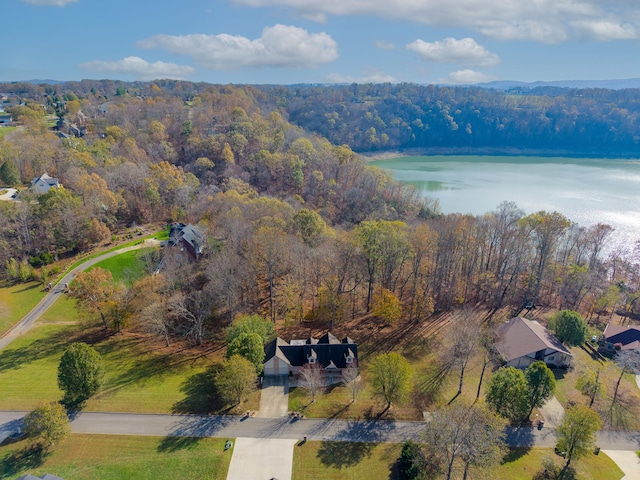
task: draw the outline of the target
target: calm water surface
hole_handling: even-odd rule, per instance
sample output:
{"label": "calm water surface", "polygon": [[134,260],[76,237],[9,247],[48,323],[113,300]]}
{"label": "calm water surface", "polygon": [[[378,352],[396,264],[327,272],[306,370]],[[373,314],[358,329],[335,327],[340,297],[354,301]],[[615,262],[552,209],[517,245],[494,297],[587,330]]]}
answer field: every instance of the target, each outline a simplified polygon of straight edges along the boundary
{"label": "calm water surface", "polygon": [[615,228],[613,245],[628,246],[640,238],[640,160],[584,159],[570,158],[467,156],[419,156],[375,161],[371,163],[392,172],[395,179],[414,185],[426,195],[439,199],[443,213],[459,212],[480,215],[494,210],[499,203],[505,200],[513,201],[528,214],[539,210],[558,211],[573,221],[585,226],[604,222]]}

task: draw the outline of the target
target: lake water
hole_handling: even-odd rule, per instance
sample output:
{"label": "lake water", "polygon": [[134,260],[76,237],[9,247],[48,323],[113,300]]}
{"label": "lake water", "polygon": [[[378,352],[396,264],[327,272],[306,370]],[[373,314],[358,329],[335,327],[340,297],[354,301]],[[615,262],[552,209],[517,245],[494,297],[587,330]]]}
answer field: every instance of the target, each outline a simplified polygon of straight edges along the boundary
{"label": "lake water", "polygon": [[425,195],[438,198],[443,213],[467,213],[479,215],[492,211],[504,200],[513,201],[528,214],[539,210],[558,211],[574,222],[584,226],[605,223],[615,228],[610,248],[614,246],[631,247],[635,241],[640,239],[640,160],[587,159],[575,158],[480,156],[424,156],[381,160],[370,163],[392,172],[395,179],[414,185]]}

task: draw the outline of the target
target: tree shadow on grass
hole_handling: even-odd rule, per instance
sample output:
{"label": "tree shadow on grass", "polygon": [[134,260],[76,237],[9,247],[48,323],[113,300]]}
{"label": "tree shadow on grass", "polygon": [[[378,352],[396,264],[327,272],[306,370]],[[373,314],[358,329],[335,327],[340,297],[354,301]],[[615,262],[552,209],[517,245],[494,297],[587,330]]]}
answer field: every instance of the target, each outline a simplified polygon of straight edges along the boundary
{"label": "tree shadow on grass", "polygon": [[530,452],[531,448],[529,447],[511,447],[508,452],[503,458],[501,463],[504,464],[512,463],[525,456]]}
{"label": "tree shadow on grass", "polygon": [[187,450],[192,448],[198,444],[201,439],[202,438],[192,437],[167,436],[162,439],[159,443],[157,447],[157,452],[167,452],[169,453],[182,450]]}
{"label": "tree shadow on grass", "polygon": [[0,478],[7,478],[12,477],[22,472],[40,467],[46,458],[47,452],[38,445],[29,445],[18,451],[10,452],[4,456],[0,462]]}
{"label": "tree shadow on grass", "polygon": [[180,414],[197,414],[226,413],[229,409],[222,400],[215,387],[214,380],[221,368],[221,364],[216,364],[209,367],[203,372],[197,373],[187,378],[179,390],[185,394],[185,398],[176,403],[172,407],[172,412]]}
{"label": "tree shadow on grass", "polygon": [[42,359],[62,354],[67,347],[70,334],[69,329],[62,329],[45,337],[47,338],[38,339],[24,346],[16,347],[9,346],[0,352],[0,372],[17,369],[24,366]]}
{"label": "tree shadow on grass", "polygon": [[330,467],[339,469],[351,467],[361,462],[364,457],[369,457],[376,444],[372,443],[341,442],[323,441],[318,451],[317,456],[323,465]]}

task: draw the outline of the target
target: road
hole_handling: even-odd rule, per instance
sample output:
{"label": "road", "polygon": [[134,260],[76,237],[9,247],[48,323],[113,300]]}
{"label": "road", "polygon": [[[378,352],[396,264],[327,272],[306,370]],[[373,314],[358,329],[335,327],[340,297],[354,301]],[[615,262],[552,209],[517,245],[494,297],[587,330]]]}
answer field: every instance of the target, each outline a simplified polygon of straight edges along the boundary
{"label": "road", "polygon": [[[306,435],[309,440],[323,440],[365,442],[401,442],[418,439],[425,426],[425,422],[370,420],[306,419],[295,420],[288,418],[273,419],[233,416],[175,415],[83,412],[72,416],[71,425],[73,433],[96,434],[191,437],[301,439]],[[507,443],[511,446],[534,447],[553,447],[555,443],[554,428],[507,428]],[[638,450],[640,446],[640,432],[620,432],[600,431],[596,444],[605,450]],[[21,418],[28,412],[10,411],[0,411],[0,432],[15,429]]]}
{"label": "road", "polygon": [[157,244],[156,241],[145,240],[144,242],[136,245],[112,251],[90,259],[76,267],[64,276],[31,311],[9,330],[5,334],[0,337],[0,351],[17,338],[27,332],[47,309],[64,293],[64,284],[70,284],[77,274],[104,260],[130,251],[153,246]]}

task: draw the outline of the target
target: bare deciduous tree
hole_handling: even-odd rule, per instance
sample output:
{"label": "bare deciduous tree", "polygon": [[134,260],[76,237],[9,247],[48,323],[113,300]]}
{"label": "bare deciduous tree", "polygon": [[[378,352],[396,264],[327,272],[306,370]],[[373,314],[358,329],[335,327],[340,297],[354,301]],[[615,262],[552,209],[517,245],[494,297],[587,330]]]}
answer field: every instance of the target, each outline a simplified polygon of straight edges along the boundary
{"label": "bare deciduous tree", "polygon": [[300,370],[300,378],[297,384],[306,391],[311,397],[311,401],[315,403],[316,396],[322,393],[325,386],[325,383],[320,366],[317,364],[307,364]]}
{"label": "bare deciduous tree", "polygon": [[455,322],[453,330],[453,343],[449,352],[451,365],[459,367],[460,371],[458,394],[462,393],[464,373],[478,346],[478,338],[480,334],[480,328],[470,309],[465,309],[462,315]]}
{"label": "bare deciduous tree", "polygon": [[363,383],[357,366],[354,359],[352,363],[348,365],[346,369],[343,370],[342,375],[342,382],[346,388],[350,391],[352,398],[351,403],[355,402],[357,396],[363,387]]}

